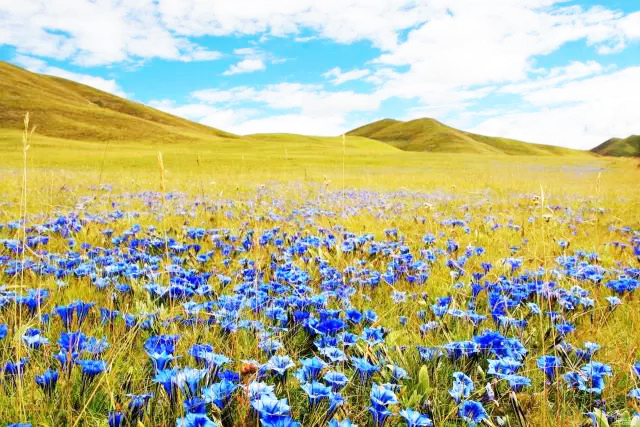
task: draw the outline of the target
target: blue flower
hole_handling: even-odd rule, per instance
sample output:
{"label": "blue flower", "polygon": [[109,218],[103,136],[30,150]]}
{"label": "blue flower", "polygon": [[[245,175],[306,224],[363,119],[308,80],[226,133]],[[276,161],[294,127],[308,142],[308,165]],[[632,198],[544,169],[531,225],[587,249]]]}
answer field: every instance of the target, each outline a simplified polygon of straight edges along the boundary
{"label": "blue flower", "polygon": [[329,359],[331,363],[335,363],[342,362],[347,360],[347,356],[343,351],[338,348],[333,346],[325,347],[320,349],[320,353]]}
{"label": "blue flower", "polygon": [[124,427],[125,425],[125,417],[123,413],[115,411],[113,411],[109,413],[108,418],[108,426],[111,427]]}
{"label": "blue flower", "polygon": [[484,408],[480,402],[470,400],[462,402],[459,408],[458,415],[466,421],[469,426],[474,427],[479,423],[488,418],[488,416]]}
{"label": "blue flower", "polygon": [[340,421],[333,419],[329,422],[328,427],[358,427],[357,425],[352,423],[349,419],[345,419]]}
{"label": "blue flower", "polygon": [[288,416],[270,420],[261,420],[262,424],[262,427],[300,427],[300,424],[292,419]]}
{"label": "blue flower", "polygon": [[67,353],[79,353],[85,349],[86,345],[86,336],[81,332],[77,331],[75,332],[65,332],[61,333],[58,343],[62,349]]}
{"label": "blue flower", "polygon": [[77,324],[78,327],[82,325],[88,314],[90,310],[96,303],[90,302],[86,302],[79,300],[68,305],[75,309]]}
{"label": "blue flower", "polygon": [[510,375],[515,374],[522,365],[523,364],[509,357],[505,357],[500,359],[488,359],[488,368],[487,372],[488,374],[500,376],[505,375]]}
{"label": "blue flower", "polygon": [[183,418],[178,419],[176,423],[176,427],[217,427],[218,425],[211,420],[206,414],[196,413],[189,413]]}
{"label": "blue flower", "polygon": [[301,358],[300,361],[303,366],[304,376],[307,381],[311,381],[317,379],[321,371],[327,364],[321,359],[317,357],[311,358]]}
{"label": "blue flower", "polygon": [[449,390],[449,394],[452,396],[456,403],[460,403],[461,400],[470,397],[471,393],[474,389],[474,385],[472,380],[468,376],[461,372],[454,372],[453,374],[454,380],[452,388]]}
{"label": "blue flower", "polygon": [[557,373],[558,368],[562,366],[562,362],[560,358],[555,356],[550,355],[546,355],[538,358],[536,362],[538,368],[543,371],[548,381],[551,382],[555,379],[556,371]]}
{"label": "blue flower", "polygon": [[380,368],[376,365],[371,364],[367,359],[363,358],[356,357],[352,357],[351,360],[353,365],[358,372],[361,380],[364,381],[368,381],[373,374],[373,373],[377,372]]}
{"label": "blue flower", "polygon": [[74,311],[74,307],[70,305],[66,306],[57,306],[54,308],[56,313],[61,318],[64,328],[68,330],[72,324]]}
{"label": "blue flower", "polygon": [[388,406],[398,403],[398,400],[394,392],[384,385],[374,384],[371,389],[370,394],[370,399],[371,405],[368,409],[372,415],[375,426],[381,427],[385,424],[386,420],[392,413],[388,410]]}
{"label": "blue flower", "polygon": [[176,377],[177,369],[165,369],[163,370],[158,370],[154,378],[153,377],[153,382],[161,384],[170,400],[173,401],[175,397],[176,393],[177,385],[175,381]]}
{"label": "blue flower", "polygon": [[[4,339],[7,336],[8,332],[8,325],[6,324],[0,324],[0,340]],[[1,308],[1,304],[0,306]]]}
{"label": "blue flower", "polygon": [[516,392],[520,392],[523,388],[531,385],[531,379],[527,377],[519,375],[506,375],[502,377],[502,378],[507,380],[512,390]]}
{"label": "blue flower", "polygon": [[[192,395],[196,395],[200,386],[200,382],[201,382],[209,372],[205,369],[196,369],[188,367],[177,371],[173,381],[184,393],[189,393]],[[189,388],[185,390],[185,384]]]}
{"label": "blue flower", "polygon": [[433,425],[433,423],[429,417],[418,412],[412,409],[404,409],[399,412],[399,415],[404,418],[406,423],[407,427],[428,427]]}
{"label": "blue flower", "polygon": [[158,371],[163,370],[169,368],[170,362],[174,359],[173,355],[163,351],[160,353],[154,353],[156,352],[147,353],[151,360],[153,364],[155,370]]}
{"label": "blue flower", "polygon": [[175,346],[179,338],[179,335],[160,335],[158,336],[153,336],[147,339],[144,345],[144,348],[147,353],[160,353],[164,352],[172,355],[175,351]]}
{"label": "blue flower", "polygon": [[331,392],[330,388],[321,383],[314,381],[315,382],[306,383],[302,384],[301,387],[307,395],[309,399],[309,405],[312,407],[316,406],[322,399],[328,398]]}
{"label": "blue flower", "polygon": [[348,379],[346,375],[340,372],[334,371],[328,371],[323,377],[324,381],[331,386],[333,391],[338,391],[344,387],[348,383]]}
{"label": "blue flower", "polygon": [[107,369],[107,365],[105,361],[101,360],[75,360],[75,363],[81,366],[83,377],[90,381],[96,376],[103,372]]}
{"label": "blue flower", "polygon": [[405,369],[402,368],[396,365],[392,365],[394,366],[391,366],[391,378],[392,382],[397,383],[398,383],[402,380],[409,379],[409,376]]}
{"label": "blue flower", "polygon": [[127,396],[131,399],[128,405],[129,413],[130,423],[135,424],[138,420],[143,418],[144,409],[149,399],[153,398],[153,394],[146,393],[138,395],[134,394],[128,394]]}
{"label": "blue flower", "polygon": [[226,406],[230,400],[233,393],[238,386],[232,382],[226,381],[221,381],[203,389],[202,394],[203,398],[208,402],[213,403],[221,410],[225,409]]}
{"label": "blue flower", "polygon": [[22,376],[24,372],[24,368],[30,360],[27,358],[23,358],[18,362],[13,362],[9,361],[5,363],[4,369],[3,369],[5,377],[13,379],[17,376],[23,377]]}
{"label": "blue flower", "polygon": [[274,396],[270,396],[265,394],[256,399],[251,402],[252,407],[257,411],[262,421],[270,422],[290,416],[289,415],[290,408],[285,398],[279,400]]}
{"label": "blue flower", "polygon": [[266,364],[266,368],[269,370],[275,371],[279,376],[284,378],[286,375],[286,371],[291,368],[296,366],[295,365],[289,356],[283,355],[285,356],[273,355]]}
{"label": "blue flower", "polygon": [[49,340],[41,335],[40,334],[40,330],[35,328],[29,328],[22,337],[29,348],[37,349],[44,345],[49,344]]}
{"label": "blue flower", "polygon": [[206,414],[206,408],[207,402],[203,399],[199,397],[194,397],[190,399],[184,400],[183,405],[186,413],[202,414]]}
{"label": "blue flower", "polygon": [[50,394],[53,392],[56,386],[59,375],[58,371],[48,370],[44,371],[42,375],[36,375],[35,378],[36,384],[42,388],[45,393]]}

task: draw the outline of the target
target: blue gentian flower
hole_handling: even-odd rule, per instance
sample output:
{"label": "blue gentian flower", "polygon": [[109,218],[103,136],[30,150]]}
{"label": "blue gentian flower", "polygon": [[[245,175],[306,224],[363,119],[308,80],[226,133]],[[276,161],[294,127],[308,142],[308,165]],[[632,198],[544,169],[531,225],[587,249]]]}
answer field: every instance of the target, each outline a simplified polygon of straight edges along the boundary
{"label": "blue gentian flower", "polygon": [[153,364],[155,370],[158,371],[163,370],[169,368],[171,362],[174,358],[173,354],[166,353],[164,350],[160,353],[154,353],[156,352],[147,353],[151,360]]}
{"label": "blue gentian flower", "polygon": [[325,347],[319,350],[321,354],[329,359],[331,363],[337,363],[342,362],[347,360],[347,356],[343,351],[336,347],[331,346],[329,347]]}
{"label": "blue gentian flower", "polygon": [[303,366],[304,373],[305,378],[308,381],[312,381],[318,378],[321,371],[327,364],[321,359],[317,357],[311,358],[301,358],[300,361]]}
{"label": "blue gentian flower", "polygon": [[58,343],[63,351],[67,353],[79,353],[85,349],[87,340],[85,335],[81,332],[77,331],[75,332],[65,332],[61,333]]}
{"label": "blue gentian flower", "polygon": [[291,417],[287,416],[285,417],[279,418],[272,420],[261,420],[262,424],[262,427],[300,427],[300,424],[292,419]]}
{"label": "blue gentian flower", "polygon": [[105,361],[101,360],[86,360],[80,359],[75,361],[75,363],[81,366],[83,376],[87,381],[91,381],[94,377],[105,371],[107,369],[107,365]]}
{"label": "blue gentian flower", "polygon": [[158,370],[154,378],[153,377],[153,382],[161,384],[170,400],[173,401],[175,397],[177,389],[176,379],[177,369],[166,369],[162,370]]}
{"label": "blue gentian flower", "polygon": [[471,400],[466,400],[460,405],[458,413],[460,417],[464,419],[470,427],[474,427],[483,421],[483,420],[489,418],[484,408],[480,402],[475,401]]}
{"label": "blue gentian flower", "polygon": [[449,391],[449,393],[453,398],[456,403],[460,403],[461,400],[470,397],[470,396],[474,389],[474,385],[472,380],[465,374],[461,372],[454,372],[453,374],[454,380],[452,388]]}
{"label": "blue gentian flower", "polygon": [[417,411],[408,408],[400,411],[399,414],[405,420],[407,427],[426,427],[433,426],[433,423],[429,417],[420,413]]}
{"label": "blue gentian flower", "polygon": [[331,388],[328,387],[321,383],[314,381],[315,382],[306,383],[302,384],[301,387],[307,395],[309,399],[309,403],[310,407],[314,407],[323,399],[328,398],[331,392]]}
{"label": "blue gentian flower", "polygon": [[59,375],[58,371],[48,370],[41,375],[36,375],[35,378],[36,384],[40,386],[46,394],[52,394],[56,386]]}
{"label": "blue gentian flower", "polygon": [[371,405],[369,410],[373,418],[374,424],[378,427],[383,427],[387,419],[392,413],[388,410],[388,406],[398,403],[398,400],[394,392],[387,387],[377,384],[373,384],[370,393],[370,399]]}
{"label": "blue gentian flower", "polygon": [[340,372],[334,371],[329,371],[323,376],[323,380],[328,384],[329,384],[334,392],[341,390],[348,382],[348,379],[346,375]]}
{"label": "blue gentian flower", "polygon": [[49,340],[45,337],[42,336],[40,330],[35,328],[29,328],[22,337],[27,346],[33,349],[39,349],[41,346],[49,344]]}
{"label": "blue gentian flower", "polygon": [[218,424],[214,423],[206,414],[198,413],[187,413],[185,417],[178,419],[176,423],[176,427],[218,427]]}
{"label": "blue gentian flower", "polygon": [[264,396],[275,398],[274,390],[275,386],[271,385],[267,385],[266,383],[256,381],[252,381],[248,386],[249,398],[251,402],[259,399]]}
{"label": "blue gentian flower", "polygon": [[562,362],[560,358],[556,356],[549,355],[545,355],[538,358],[536,362],[537,363],[537,367],[543,371],[546,377],[549,382],[553,382],[558,368],[562,366]]}
{"label": "blue gentian flower", "polygon": [[215,383],[208,387],[205,387],[202,392],[203,398],[208,402],[214,403],[220,410],[224,410],[230,400],[233,393],[238,386],[232,382],[226,381],[220,381],[222,382]]}
{"label": "blue gentian flower", "polygon": [[290,408],[285,398],[279,400],[274,396],[270,396],[265,394],[251,402],[252,407],[257,411],[261,419],[270,422],[290,416],[289,415]]}
{"label": "blue gentian flower", "polygon": [[135,424],[139,420],[143,418],[144,413],[144,409],[147,403],[153,396],[154,394],[146,393],[137,395],[135,394],[127,394],[128,397],[130,397],[130,401],[128,405],[129,413],[130,423]]}
{"label": "blue gentian flower", "polygon": [[28,364],[29,360],[28,358],[21,358],[20,361],[16,362],[9,361],[5,363],[3,371],[6,378],[14,379],[18,376],[22,377],[24,372],[24,367]]}
{"label": "blue gentian flower", "polygon": [[379,366],[371,364],[367,359],[363,358],[356,357],[352,357],[351,360],[354,367],[359,374],[361,381],[368,381],[375,372],[379,371]]}
{"label": "blue gentian flower", "polygon": [[207,402],[203,399],[199,397],[194,397],[183,401],[183,406],[185,410],[185,413],[206,414],[206,408]]}
{"label": "blue gentian flower", "polygon": [[113,411],[109,413],[108,418],[108,426],[111,427],[124,427],[125,425],[125,416],[122,412]]}
{"label": "blue gentian flower", "polygon": [[502,377],[502,378],[508,381],[510,386],[512,390],[516,392],[520,392],[523,388],[531,385],[531,379],[527,377],[519,375],[506,375]]}
{"label": "blue gentian flower", "polygon": [[289,356],[283,355],[285,356],[273,355],[266,364],[266,368],[269,370],[275,371],[280,377],[284,378],[288,369],[295,367],[295,365]]}

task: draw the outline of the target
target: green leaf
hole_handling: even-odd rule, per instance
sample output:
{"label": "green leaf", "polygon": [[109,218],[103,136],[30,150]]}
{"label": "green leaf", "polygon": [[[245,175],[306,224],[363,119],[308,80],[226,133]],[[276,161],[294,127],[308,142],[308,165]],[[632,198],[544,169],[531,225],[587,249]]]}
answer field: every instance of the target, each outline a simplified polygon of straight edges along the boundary
{"label": "green leaf", "polygon": [[595,408],[592,412],[595,418],[598,427],[609,427],[609,425],[608,420],[606,415],[602,410]]}
{"label": "green leaf", "polygon": [[422,365],[419,371],[418,378],[418,391],[423,395],[425,394],[429,387],[429,375],[428,368],[426,365]]}

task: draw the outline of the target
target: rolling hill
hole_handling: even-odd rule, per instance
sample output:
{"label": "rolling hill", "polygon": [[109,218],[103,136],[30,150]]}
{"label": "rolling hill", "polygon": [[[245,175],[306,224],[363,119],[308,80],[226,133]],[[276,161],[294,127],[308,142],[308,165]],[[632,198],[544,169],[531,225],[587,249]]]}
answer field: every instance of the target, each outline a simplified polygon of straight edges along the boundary
{"label": "rolling hill", "polygon": [[347,135],[360,136],[384,142],[406,151],[490,154],[526,155],[572,155],[583,152],[555,146],[529,143],[506,138],[484,136],[463,131],[450,127],[432,118],[423,118],[404,122],[391,119],[385,119],[371,123],[348,132]]}
{"label": "rolling hill", "polygon": [[640,135],[632,135],[624,139],[618,138],[612,138],[599,145],[591,150],[593,152],[601,155],[612,156],[620,156],[635,157],[640,156]]}
{"label": "rolling hill", "polygon": [[139,103],[133,102],[91,87],[61,78],[33,73],[13,65],[0,61],[0,127],[6,129],[22,129],[25,112],[30,111],[32,122],[37,124],[37,132],[42,135],[66,139],[92,141],[122,140],[133,141],[176,142],[214,138],[237,138],[233,134],[186,120],[160,111]]}
{"label": "rolling hill", "polygon": [[[301,155],[319,156],[342,151],[341,137],[321,137],[287,134],[259,134],[240,136],[184,119],[67,79],[33,73],[0,60],[0,128],[6,135],[0,139],[15,139],[15,133],[22,129],[24,114],[28,111],[39,135],[57,140],[92,142],[115,141],[137,143],[191,143],[196,142],[225,144],[225,148],[244,154],[287,150],[287,152],[300,151]],[[585,154],[585,152],[547,145],[533,144],[505,138],[484,136],[458,130],[429,117],[405,122],[389,119],[377,121],[348,132],[346,147],[364,155],[403,151],[511,155],[556,155]]]}

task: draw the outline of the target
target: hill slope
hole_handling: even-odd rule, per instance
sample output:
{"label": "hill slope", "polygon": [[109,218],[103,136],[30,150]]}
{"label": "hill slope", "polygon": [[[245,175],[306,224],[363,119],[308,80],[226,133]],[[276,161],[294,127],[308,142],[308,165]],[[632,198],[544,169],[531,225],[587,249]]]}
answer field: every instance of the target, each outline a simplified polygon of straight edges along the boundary
{"label": "hill slope", "polygon": [[406,151],[447,152],[460,153],[526,155],[566,155],[580,153],[580,151],[559,147],[539,144],[528,143],[512,139],[479,135],[456,129],[430,118],[423,118],[405,122],[390,119],[386,119],[371,123],[348,132],[348,135],[360,136],[385,142]]}
{"label": "hill slope", "polygon": [[120,140],[139,141],[174,142],[207,138],[235,138],[235,135],[168,114],[144,105],[121,98],[94,88],[61,78],[33,73],[7,63],[0,61],[0,127],[7,129],[22,129],[24,114],[30,112],[33,123],[37,123],[37,133],[60,138],[93,141]]}
{"label": "hill slope", "polygon": [[624,139],[618,138],[612,138],[599,145],[591,150],[593,152],[601,155],[614,156],[640,156],[640,135],[632,135]]}

